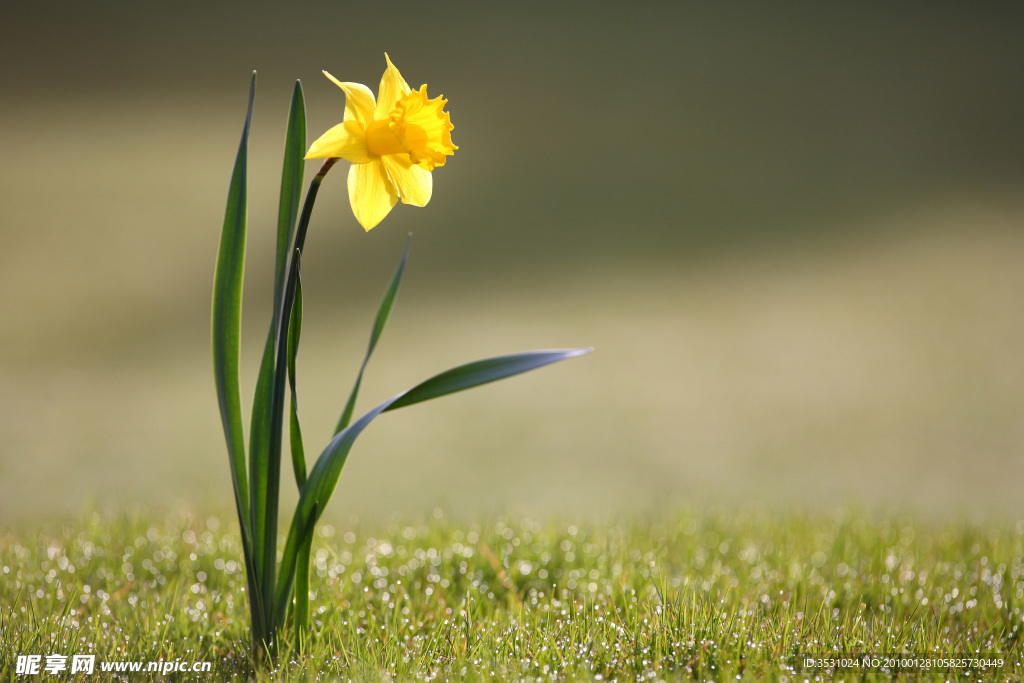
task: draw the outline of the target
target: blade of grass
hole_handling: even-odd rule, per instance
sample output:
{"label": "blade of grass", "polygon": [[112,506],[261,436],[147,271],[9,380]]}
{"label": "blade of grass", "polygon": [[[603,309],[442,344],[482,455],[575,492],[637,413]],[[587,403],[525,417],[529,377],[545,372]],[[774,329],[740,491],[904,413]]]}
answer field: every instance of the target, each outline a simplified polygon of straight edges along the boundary
{"label": "blade of grass", "polygon": [[334,433],[337,434],[349,425],[360,388],[365,369],[390,315],[398,290],[411,245],[412,237],[410,232],[403,255],[380,304],[371,334],[369,345],[363,360],[354,385]]}
{"label": "blade of grass", "polygon": [[568,350],[534,351],[491,358],[459,366],[435,376],[381,403],[337,434],[318,458],[304,486],[294,513],[283,553],[277,584],[276,607],[279,621],[286,614],[299,562],[299,552],[309,543],[306,533],[312,534],[313,525],[332,495],[354,441],[369,424],[383,412],[439,397],[536,369],[552,363],[589,353],[592,349],[572,349]]}

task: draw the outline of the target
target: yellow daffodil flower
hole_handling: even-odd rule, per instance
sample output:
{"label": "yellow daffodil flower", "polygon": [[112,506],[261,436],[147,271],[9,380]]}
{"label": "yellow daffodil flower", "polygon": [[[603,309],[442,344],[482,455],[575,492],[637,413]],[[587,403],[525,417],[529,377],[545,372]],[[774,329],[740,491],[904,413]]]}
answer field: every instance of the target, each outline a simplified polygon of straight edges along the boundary
{"label": "yellow daffodil flower", "polygon": [[441,95],[432,100],[427,98],[427,85],[413,91],[385,53],[387,67],[381,80],[377,100],[366,86],[356,83],[340,82],[326,71],[322,72],[344,91],[346,100],[343,122],[331,128],[312,144],[305,159],[340,157],[352,163],[347,179],[352,212],[367,232],[378,224],[400,200],[404,203],[422,207],[429,202],[432,192],[432,169],[445,164],[447,155],[453,155],[458,146],[452,144],[450,114],[442,109],[447,101]]}

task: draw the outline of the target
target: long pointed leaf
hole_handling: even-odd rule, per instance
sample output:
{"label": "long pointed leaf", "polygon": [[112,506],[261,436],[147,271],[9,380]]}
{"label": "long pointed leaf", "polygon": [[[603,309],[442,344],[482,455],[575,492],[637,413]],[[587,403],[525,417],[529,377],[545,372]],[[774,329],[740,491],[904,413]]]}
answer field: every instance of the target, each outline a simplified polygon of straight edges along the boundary
{"label": "long pointed leaf", "polygon": [[[238,373],[240,344],[241,304],[246,238],[247,202],[247,150],[255,93],[256,77],[254,72],[251,83],[247,113],[231,179],[215,274],[212,313],[212,343],[215,381],[230,461],[233,486],[237,505],[244,510],[248,505],[248,490],[245,469],[245,447],[242,421]],[[240,520],[244,533],[248,528],[244,515]]]}
{"label": "long pointed leaf", "polygon": [[[273,327],[267,335],[254,394],[250,427],[249,475],[252,489],[252,499],[249,513],[254,537],[254,549],[257,557],[262,557],[266,522],[265,501],[268,487],[266,469],[266,464],[270,447],[272,386],[274,375],[274,332]],[[257,561],[258,569],[257,575],[262,578],[262,565]]]}
{"label": "long pointed leaf", "polygon": [[361,385],[365,369],[390,315],[399,287],[411,246],[412,236],[410,232],[403,255],[380,304],[371,334],[370,341],[355,383],[340,419],[335,429],[335,435],[349,425]]}
{"label": "long pointed leaf", "polygon": [[591,348],[582,349],[539,351],[526,352],[491,358],[473,362],[448,370],[425,381],[397,397],[383,411],[389,411],[453,393],[526,372],[565,359],[590,353]]}
{"label": "long pointed leaf", "polygon": [[[273,311],[261,361],[254,397],[250,425],[250,452],[249,473],[252,489],[250,515],[257,556],[263,558],[269,553],[264,546],[267,535],[267,497],[272,478],[268,471],[271,458],[274,413],[273,408],[276,351],[274,346],[282,323],[280,319],[286,269],[295,227],[303,169],[303,155],[305,148],[305,112],[301,84],[296,81],[287,124],[278,217],[277,244],[275,266]],[[258,564],[260,577],[267,575],[262,562]]]}
{"label": "long pointed leaf", "polygon": [[[259,372],[254,399],[250,433],[250,439],[252,454],[250,469],[257,502],[266,500],[267,477],[266,473],[270,447],[273,392],[272,384],[275,378],[275,343],[278,333],[288,260],[296,224],[303,171],[303,156],[306,138],[305,108],[301,83],[296,80],[287,123],[278,216],[277,244],[275,266],[273,312]],[[265,506],[254,504],[252,510],[253,524],[258,545],[265,536],[266,516]]]}
{"label": "long pointed leaf", "polygon": [[[276,264],[274,310],[280,310],[283,295],[287,265],[286,253],[290,250],[297,218],[301,188],[306,137],[306,122],[304,100],[301,82],[297,80],[294,88],[287,129],[279,209],[278,238],[278,247]],[[295,358],[301,326],[301,283],[297,283],[296,302],[289,324],[289,345],[288,360],[291,389],[291,412],[290,435],[293,459],[296,463],[296,473],[301,472],[300,486],[305,480],[305,466],[301,435],[297,414],[295,383]]]}
{"label": "long pointed leaf", "polygon": [[244,271],[247,213],[247,149],[255,95],[256,77],[255,71],[252,76],[246,116],[230,184],[214,280],[212,323],[212,340],[215,381],[227,446],[234,494],[242,541],[253,628],[258,631],[262,629],[266,613],[259,589],[254,556],[252,529],[248,515],[249,495],[238,376],[241,318],[241,302]]}
{"label": "long pointed leaf", "polygon": [[273,599],[274,565],[276,561],[277,509],[281,432],[280,428],[281,412],[277,407],[277,397],[283,394],[283,387],[275,386],[285,378],[276,366],[283,350],[277,349],[286,313],[283,309],[283,303],[288,259],[295,236],[298,200],[301,187],[305,146],[305,111],[301,85],[297,82],[294,89],[286,132],[278,222],[273,310],[255,391],[250,429],[250,477],[252,489],[251,512],[255,551],[263,601],[269,603]]}
{"label": "long pointed leaf", "polygon": [[284,288],[288,256],[291,251],[298,212],[304,168],[304,155],[306,148],[306,119],[303,93],[300,80],[295,82],[287,126],[278,217],[277,247],[275,269],[274,308],[275,312],[280,309]]}
{"label": "long pointed leaf", "polygon": [[308,542],[307,533],[312,533],[313,524],[322,513],[334,490],[354,441],[370,423],[383,412],[435,398],[539,368],[555,362],[589,353],[593,349],[572,349],[568,350],[534,351],[492,358],[463,365],[435,376],[417,385],[412,389],[392,397],[365,414],[336,435],[318,458],[301,493],[291,524],[283,553],[277,584],[277,611],[279,620],[286,613],[297,568],[298,555]]}

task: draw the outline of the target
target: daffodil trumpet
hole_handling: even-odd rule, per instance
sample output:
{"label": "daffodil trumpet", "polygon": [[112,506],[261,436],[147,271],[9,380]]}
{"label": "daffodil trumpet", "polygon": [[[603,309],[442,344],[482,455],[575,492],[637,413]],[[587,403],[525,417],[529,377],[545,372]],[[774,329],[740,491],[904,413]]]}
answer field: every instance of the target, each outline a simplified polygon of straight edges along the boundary
{"label": "daffodil trumpet", "polygon": [[[295,84],[287,128],[278,221],[272,313],[252,402],[248,444],[244,432],[239,379],[241,304],[247,221],[247,150],[255,87],[253,75],[247,113],[231,179],[214,279],[212,330],[214,375],[241,535],[252,626],[252,646],[256,657],[273,660],[289,623],[297,640],[307,637],[309,613],[309,561],[315,526],[333,493],[355,439],[379,414],[519,374],[587,352],[591,349],[533,351],[489,358],[450,369],[388,399],[355,419],[354,410],[364,374],[393,307],[409,253],[409,242],[387,287],[371,329],[370,341],[333,435],[309,469],[306,464],[303,438],[298,418],[295,367],[302,322],[301,260],[313,207],[324,177],[340,158],[352,162],[347,183],[354,215],[366,231],[377,225],[398,201],[424,207],[432,194],[431,172],[455,152],[444,98],[427,99],[426,85],[413,92],[386,55],[387,66],[376,101],[366,86],[334,80],[346,93],[345,120],[315,141],[305,154],[305,105],[300,83]],[[290,392],[289,446],[299,498],[278,560],[278,515],[286,390]],[[311,181],[300,212],[298,202],[305,157],[326,159]]]}

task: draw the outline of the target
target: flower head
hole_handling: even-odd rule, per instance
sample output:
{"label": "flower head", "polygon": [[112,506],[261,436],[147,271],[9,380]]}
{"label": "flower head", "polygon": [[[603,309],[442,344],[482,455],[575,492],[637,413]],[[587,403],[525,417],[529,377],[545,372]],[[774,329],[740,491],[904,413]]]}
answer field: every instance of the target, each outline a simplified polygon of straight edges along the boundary
{"label": "flower head", "polygon": [[355,83],[341,82],[325,71],[325,75],[345,92],[346,102],[343,122],[331,128],[312,144],[306,155],[306,159],[339,157],[352,162],[348,178],[350,202],[357,221],[368,231],[378,224],[399,201],[421,207],[428,203],[432,192],[432,169],[445,164],[447,156],[452,155],[458,147],[452,143],[450,115],[443,109],[447,101],[441,96],[429,100],[425,83],[419,90],[412,90],[385,53],[387,67],[381,80],[377,100],[366,86]]}

